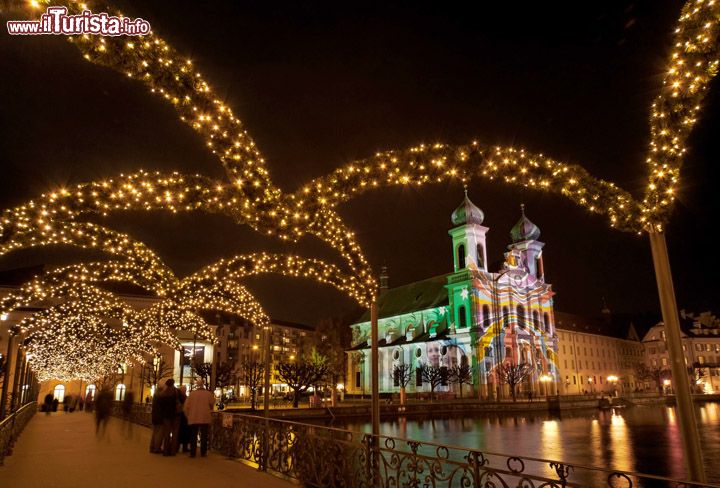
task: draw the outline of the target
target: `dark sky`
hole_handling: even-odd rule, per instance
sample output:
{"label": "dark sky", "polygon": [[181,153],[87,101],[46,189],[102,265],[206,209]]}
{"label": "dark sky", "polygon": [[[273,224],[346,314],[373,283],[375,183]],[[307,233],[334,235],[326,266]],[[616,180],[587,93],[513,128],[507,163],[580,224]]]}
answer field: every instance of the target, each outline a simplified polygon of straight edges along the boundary
{"label": "dark sky", "polygon": [[[638,196],[645,185],[649,106],[659,87],[681,1],[610,2],[606,0],[568,3],[466,2],[355,3],[171,1],[123,3],[125,14],[144,17],[159,34],[192,58],[219,95],[231,105],[265,153],[274,182],[288,191],[347,162],[384,149],[405,148],[420,142],[465,143],[475,138],[487,144],[512,144],[587,167],[594,175],[615,181]],[[179,121],[172,109],[138,83],[83,60],[75,48],[60,37],[24,38],[0,35],[0,205],[11,207],[54,187],[140,169],[175,170],[224,177],[220,165],[205,150],[202,139]],[[557,196],[515,189],[479,180],[469,187],[470,198],[485,211],[490,262],[499,262],[523,200],[529,217],[543,230],[546,275],[556,291],[557,310],[596,315],[604,295],[613,312],[657,312],[658,305],[648,239],[610,230],[604,218],[590,215]],[[338,209],[356,233],[374,268],[388,264],[392,286],[451,271],[449,215],[462,199],[462,187],[444,184],[418,189],[394,189],[368,193]],[[716,168],[720,153],[720,90],[716,80],[692,139],[680,195],[668,236],[679,306],[697,310],[715,307],[720,263],[710,239],[717,221]],[[279,244],[218,215],[114,214],[102,222],[147,242],[182,276],[219,258],[266,249],[337,259],[311,237],[296,246]],[[253,278],[247,283],[274,317],[313,323],[317,318],[347,311],[353,304],[330,289],[290,278]],[[0,258],[0,269],[43,263],[54,264],[96,256],[58,248],[17,252]]]}

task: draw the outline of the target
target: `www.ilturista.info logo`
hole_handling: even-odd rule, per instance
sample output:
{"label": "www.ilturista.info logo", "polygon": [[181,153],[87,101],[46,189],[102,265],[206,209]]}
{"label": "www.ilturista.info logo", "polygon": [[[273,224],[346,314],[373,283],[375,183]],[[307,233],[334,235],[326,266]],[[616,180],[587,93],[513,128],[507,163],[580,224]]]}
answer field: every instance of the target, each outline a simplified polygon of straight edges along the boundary
{"label": "www.ilturista.info logo", "polygon": [[81,13],[76,15],[68,15],[67,7],[53,6],[47,8],[46,12],[40,16],[40,20],[32,21],[7,21],[7,28],[10,35],[75,35],[88,34],[106,36],[116,36],[127,35],[136,36],[149,34],[151,30],[150,23],[140,18],[132,19],[125,17],[112,16],[106,13],[93,14],[90,10],[85,10]]}

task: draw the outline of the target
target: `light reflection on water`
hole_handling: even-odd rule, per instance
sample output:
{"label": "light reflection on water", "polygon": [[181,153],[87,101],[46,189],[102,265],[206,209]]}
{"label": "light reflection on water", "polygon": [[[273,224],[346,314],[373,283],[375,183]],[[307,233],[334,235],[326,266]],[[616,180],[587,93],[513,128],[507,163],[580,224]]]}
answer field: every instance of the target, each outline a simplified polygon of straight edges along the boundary
{"label": "light reflection on water", "polygon": [[[681,440],[674,407],[658,406],[637,406],[628,409],[611,411],[588,410],[564,412],[560,418],[541,413],[506,415],[483,414],[474,416],[422,418],[414,417],[381,422],[381,430],[384,435],[458,446],[477,450],[564,461],[571,463],[653,474],[675,478],[685,478],[685,472]],[[711,481],[720,482],[720,465],[714,461],[720,454],[720,404],[708,403],[696,408],[706,468]],[[371,432],[370,423],[361,420],[333,424],[353,430]]]}

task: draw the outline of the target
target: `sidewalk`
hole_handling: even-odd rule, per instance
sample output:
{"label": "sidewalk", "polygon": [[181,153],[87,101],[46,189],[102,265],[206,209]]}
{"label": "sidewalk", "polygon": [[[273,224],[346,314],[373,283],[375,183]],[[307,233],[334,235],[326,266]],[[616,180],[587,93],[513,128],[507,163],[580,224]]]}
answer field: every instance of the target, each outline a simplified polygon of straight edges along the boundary
{"label": "sidewalk", "polygon": [[229,460],[219,455],[211,453],[205,459],[199,456],[193,459],[181,453],[171,458],[149,453],[149,429],[136,425],[132,426],[132,435],[123,435],[123,422],[115,418],[110,419],[104,440],[96,440],[94,429],[94,416],[84,412],[67,413],[59,412],[47,416],[40,412],[30,421],[17,442],[12,455],[5,458],[5,466],[0,467],[0,487],[47,488],[75,488],[87,486],[107,488],[133,487],[176,488],[187,486],[287,487],[295,485],[278,478],[260,472],[237,461]]}

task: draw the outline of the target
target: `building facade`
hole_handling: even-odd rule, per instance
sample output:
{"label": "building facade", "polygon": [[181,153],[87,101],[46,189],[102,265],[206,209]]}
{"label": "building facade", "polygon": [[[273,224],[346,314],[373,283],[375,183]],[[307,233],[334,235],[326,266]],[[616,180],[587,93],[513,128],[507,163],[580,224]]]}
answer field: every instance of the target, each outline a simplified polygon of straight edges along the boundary
{"label": "building facade", "polygon": [[[451,216],[453,226],[450,230],[453,272],[381,292],[378,302],[380,349],[380,392],[391,392],[399,390],[391,374],[396,365],[407,364],[417,372],[408,388],[408,392],[425,392],[431,389],[423,380],[418,368],[426,364],[444,369],[463,364],[473,367],[472,394],[482,397],[491,397],[503,394],[503,386],[498,376],[498,366],[506,362],[517,364],[528,363],[533,371],[521,386],[522,390],[538,393],[542,391],[540,379],[546,377],[556,384],[560,376],[557,367],[557,338],[555,331],[552,286],[546,282],[543,261],[543,243],[539,241],[540,229],[526,217],[523,207],[521,218],[511,230],[511,238],[501,269],[493,272],[488,269],[486,238],[489,228],[483,225],[484,213],[470,201],[466,194],[464,200]],[[362,393],[370,383],[369,350],[370,321],[367,315],[352,325],[353,345],[348,352],[348,393]],[[454,392],[458,388],[444,382],[435,391]]]}
{"label": "building facade", "polygon": [[[127,391],[133,391],[138,402],[154,394],[154,389],[141,378],[151,376],[148,370],[152,368],[159,372],[162,380],[173,378],[177,385],[183,384],[189,387],[194,378],[191,368],[192,359],[217,365],[228,364],[232,371],[226,393],[233,394],[242,398],[248,396],[247,385],[243,384],[242,365],[248,361],[264,362],[267,353],[270,361],[272,391],[286,391],[287,387],[275,376],[275,365],[302,357],[310,351],[314,340],[314,329],[307,325],[274,319],[267,330],[256,327],[242,318],[227,314],[207,313],[203,316],[215,331],[216,341],[198,340],[188,331],[176,331],[183,348],[181,362],[181,351],[165,346],[160,346],[158,358],[149,358],[146,364],[118,364],[117,372],[111,380],[115,398],[121,401]],[[5,362],[9,355],[8,391],[28,389],[30,385],[22,384],[22,379],[14,374],[21,337],[17,337],[10,343],[10,330],[28,316],[58,302],[49,300],[16,310],[0,318],[0,361]],[[38,397],[40,401],[49,393],[62,402],[66,396],[92,396],[98,386],[77,380],[70,381],[48,380],[40,383]],[[136,310],[147,308],[158,302],[158,297],[118,293],[119,298]],[[17,285],[0,287],[0,298],[17,291]],[[19,389],[12,385],[18,380]]]}
{"label": "building facade", "polygon": [[625,337],[617,337],[608,334],[614,329],[608,321],[597,321],[556,311],[556,329],[558,337],[558,366],[560,373],[559,391],[564,394],[573,394],[620,393],[642,388],[644,384],[637,377],[637,365],[644,361],[644,348],[631,324],[628,328]]}
{"label": "building facade", "polygon": [[[720,321],[708,311],[697,315],[681,311],[680,315],[681,323],[681,334],[686,366],[696,393],[715,393],[720,392]],[[651,328],[643,337],[642,342],[644,349],[645,362],[650,372],[661,381],[662,385],[654,385],[654,379],[645,380],[645,388],[654,388],[658,386],[667,391],[672,389],[671,369],[664,328],[664,324],[660,323]]]}

